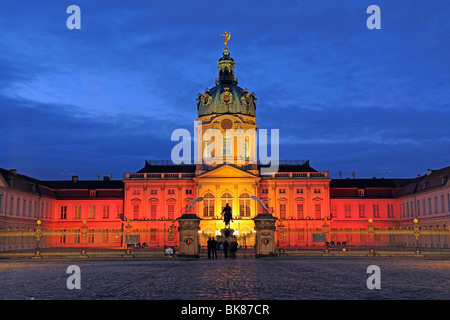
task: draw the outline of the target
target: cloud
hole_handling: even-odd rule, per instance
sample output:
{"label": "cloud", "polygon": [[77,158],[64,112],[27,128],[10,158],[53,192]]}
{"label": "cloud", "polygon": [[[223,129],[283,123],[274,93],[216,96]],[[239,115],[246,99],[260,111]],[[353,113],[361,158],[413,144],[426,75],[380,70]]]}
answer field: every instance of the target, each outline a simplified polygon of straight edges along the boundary
{"label": "cloud", "polygon": [[382,30],[370,31],[365,27],[367,1],[330,1],[302,2],[246,1],[225,6],[205,1],[198,2],[88,1],[78,2],[82,12],[82,30],[70,31],[64,26],[68,16],[65,11],[72,2],[41,0],[38,5],[31,1],[1,3],[0,46],[8,49],[0,51],[0,112],[2,116],[1,137],[0,166],[27,168],[29,175],[44,179],[65,171],[93,177],[100,167],[119,176],[125,171],[138,170],[145,159],[168,159],[171,149],[170,134],[176,127],[191,130],[196,116],[196,94],[213,85],[224,44],[219,34],[226,30],[233,34],[229,44],[231,55],[236,61],[236,75],[241,86],[255,92],[258,98],[257,119],[260,128],[280,128],[281,156],[285,158],[309,158],[317,170],[345,168],[372,176],[374,171],[392,175],[411,176],[424,167],[448,165],[449,116],[450,66],[449,22],[446,14],[450,5],[442,0],[425,5],[418,1],[378,1],[382,11]]}

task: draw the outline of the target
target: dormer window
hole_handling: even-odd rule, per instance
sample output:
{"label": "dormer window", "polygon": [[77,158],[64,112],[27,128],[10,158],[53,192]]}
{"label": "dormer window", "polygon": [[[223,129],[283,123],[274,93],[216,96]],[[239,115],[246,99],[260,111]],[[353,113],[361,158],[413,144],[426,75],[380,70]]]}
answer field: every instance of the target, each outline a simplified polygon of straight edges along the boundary
{"label": "dormer window", "polygon": [[365,195],[365,190],[363,189],[358,189],[358,196],[360,197],[364,197]]}
{"label": "dormer window", "polygon": [[95,197],[96,195],[96,190],[89,190],[90,197]]}

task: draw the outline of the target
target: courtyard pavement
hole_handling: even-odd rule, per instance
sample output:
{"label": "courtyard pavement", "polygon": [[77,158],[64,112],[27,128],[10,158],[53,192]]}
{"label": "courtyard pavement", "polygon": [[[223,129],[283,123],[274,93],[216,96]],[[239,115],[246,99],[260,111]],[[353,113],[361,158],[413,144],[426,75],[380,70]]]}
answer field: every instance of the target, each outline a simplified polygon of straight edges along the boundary
{"label": "courtyard pavement", "polygon": [[[368,299],[387,300],[394,299],[445,300],[449,299],[449,281],[450,259],[415,257],[369,257],[363,258],[341,257],[249,258],[225,259],[219,256],[219,259],[132,259],[102,260],[98,259],[60,260],[33,259],[23,260],[0,260],[0,300],[65,300],[69,299],[88,300],[134,300],[138,299],[159,300],[278,300],[328,299],[333,300],[364,300]],[[371,275],[366,272],[369,265],[377,265],[380,269],[381,289],[368,289],[366,282]],[[66,283],[71,274],[66,272],[69,265],[77,265],[80,269],[80,279],[81,289],[69,290]]]}

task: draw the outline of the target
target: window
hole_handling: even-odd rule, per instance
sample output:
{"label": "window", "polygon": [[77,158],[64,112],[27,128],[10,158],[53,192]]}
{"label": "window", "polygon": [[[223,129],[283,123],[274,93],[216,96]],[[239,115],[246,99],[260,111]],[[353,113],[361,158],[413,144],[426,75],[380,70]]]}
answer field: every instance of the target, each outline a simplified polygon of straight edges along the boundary
{"label": "window", "polygon": [[388,218],[394,218],[394,206],[392,204],[388,204],[387,206]]}
{"label": "window", "polygon": [[31,200],[30,199],[29,204],[28,217],[31,217],[32,213],[32,206],[33,204]]}
{"label": "window", "polygon": [[263,189],[261,190],[262,194],[268,194],[268,189]]}
{"label": "window", "polygon": [[344,206],[345,214],[345,218],[351,218],[351,207],[350,205],[346,205]]}
{"label": "window", "polygon": [[107,206],[103,206],[103,219],[109,219],[109,208],[111,207]]}
{"label": "window", "polygon": [[150,219],[152,220],[156,220],[157,218],[157,204],[150,204]]}
{"label": "window", "polygon": [[95,217],[95,206],[89,206],[88,211],[88,218],[90,219],[94,219]]}
{"label": "window", "polygon": [[424,198],[422,201],[423,215],[426,215],[426,202]]}
{"label": "window", "polygon": [[210,159],[211,157],[211,139],[209,138],[205,141],[205,145],[203,157],[206,159]]}
{"label": "window", "polygon": [[297,219],[303,219],[304,217],[304,209],[303,204],[297,204]]}
{"label": "window", "polygon": [[23,199],[22,212],[22,216],[24,216],[25,218],[26,214],[26,204],[27,200],[25,199]]}
{"label": "window", "polygon": [[333,204],[330,209],[331,217],[333,218],[337,217],[337,205]]}
{"label": "window", "polygon": [[116,209],[117,213],[117,218],[120,219],[122,218],[123,210],[123,209],[122,205],[117,205],[117,211]]}
{"label": "window", "polygon": [[221,207],[222,205],[221,212],[225,207],[227,203],[232,209],[233,207],[233,199],[232,195],[228,192],[225,192],[221,197]]}
{"label": "window", "polygon": [[174,195],[175,193],[175,189],[168,189],[168,194]]}
{"label": "window", "polygon": [[250,217],[250,199],[251,199],[249,194],[245,192],[246,193],[242,193],[239,197],[239,213],[241,217]]}
{"label": "window", "polygon": [[284,189],[279,189],[279,193],[281,194],[285,194],[286,192],[287,191],[283,188]]}
{"label": "window", "polygon": [[421,214],[420,204],[420,200],[417,200],[417,215],[420,216]]}
{"label": "window", "polygon": [[89,189],[90,197],[95,197],[96,195],[96,190],[90,190]]}
{"label": "window", "polygon": [[168,204],[168,218],[169,220],[173,220],[174,218],[174,213],[175,209],[174,211],[175,205],[173,204]]}
{"label": "window", "polygon": [[3,202],[4,196],[3,194],[0,194],[0,212],[3,212],[3,204],[4,206]]}
{"label": "window", "polygon": [[315,219],[321,219],[321,204],[317,204],[316,202],[315,207]]}
{"label": "window", "polygon": [[60,209],[60,219],[67,219],[67,206],[61,206]]}
{"label": "window", "polygon": [[409,203],[407,201],[406,206],[406,217],[409,217],[410,215],[409,207]]}
{"label": "window", "polygon": [[215,198],[213,194],[212,193],[208,193],[204,195],[203,204],[203,216],[206,217],[214,217],[215,209]]}
{"label": "window", "polygon": [[365,218],[365,206],[364,204],[360,204],[359,207],[359,218]]}
{"label": "window", "polygon": [[140,190],[138,189],[134,189],[133,191],[133,195],[139,195],[140,194]]}
{"label": "window", "polygon": [[223,139],[223,157],[226,158],[227,158],[232,156],[231,151],[231,140],[229,136],[225,136]]}
{"label": "window", "polygon": [[16,213],[17,216],[21,215],[20,214],[20,198],[17,198]]}
{"label": "window", "polygon": [[133,220],[139,220],[139,214],[140,208],[139,204],[134,204],[133,207]]}
{"label": "window", "polygon": [[66,242],[66,231],[67,230],[64,229],[60,230],[60,242],[61,244],[65,244]]}
{"label": "window", "polygon": [[303,194],[303,188],[297,188],[296,192],[298,193],[296,194]]}
{"label": "window", "polygon": [[373,212],[374,218],[380,218],[380,213],[379,206],[378,204],[374,204],[373,207]]}
{"label": "window", "polygon": [[74,211],[74,219],[81,219],[81,206],[75,206]]}
{"label": "window", "polygon": [[364,197],[365,194],[365,190],[363,189],[358,189],[358,196],[360,197]]}
{"label": "window", "polygon": [[75,233],[74,238],[74,243],[81,243],[81,237],[80,230],[74,230]]}
{"label": "window", "polygon": [[155,195],[157,194],[157,189],[150,189],[150,194]]}
{"label": "window", "polygon": [[280,204],[280,219],[286,219],[286,204]]}
{"label": "window", "polygon": [[34,217],[37,218],[38,204],[36,201],[34,204]]}
{"label": "window", "polygon": [[321,193],[321,189],[319,188],[315,188],[314,191],[315,194],[320,194]]}
{"label": "window", "polygon": [[449,212],[450,210],[450,194],[447,194],[447,208]]}
{"label": "window", "polygon": [[192,189],[186,189],[185,192],[186,195],[192,195]]}
{"label": "window", "polygon": [[245,137],[243,143],[243,157],[245,158],[249,158],[249,137]]}
{"label": "window", "polygon": [[153,228],[151,229],[150,230],[150,241],[152,242],[156,242],[157,240],[156,231],[157,230]]}

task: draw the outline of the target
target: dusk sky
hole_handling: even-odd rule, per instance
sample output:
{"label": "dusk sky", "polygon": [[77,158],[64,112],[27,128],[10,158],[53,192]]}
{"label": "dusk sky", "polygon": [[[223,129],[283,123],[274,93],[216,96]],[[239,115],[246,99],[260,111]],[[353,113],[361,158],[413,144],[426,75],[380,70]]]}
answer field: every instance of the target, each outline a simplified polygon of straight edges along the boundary
{"label": "dusk sky", "polygon": [[[112,173],[114,179],[121,179],[124,172],[135,172],[143,167],[145,160],[169,159],[176,142],[170,141],[174,129],[185,128],[192,132],[197,113],[196,94],[214,86],[214,79],[218,74],[217,60],[221,57],[224,47],[222,32],[230,31],[229,51],[236,62],[235,74],[239,79],[239,86],[255,93],[258,100],[256,113],[259,129],[280,129],[280,159],[309,159],[312,167],[319,171],[329,171],[332,178],[337,178],[339,170],[348,178],[355,170],[357,178],[385,177],[412,178],[429,170],[450,166],[450,1],[313,0],[307,1],[136,1],[96,1],[2,0],[0,5],[0,167],[43,180],[67,180],[73,175],[92,180]],[[81,30],[68,30],[66,8],[73,3],[81,8]],[[373,3],[381,8],[381,30],[368,30],[366,8]]]}

